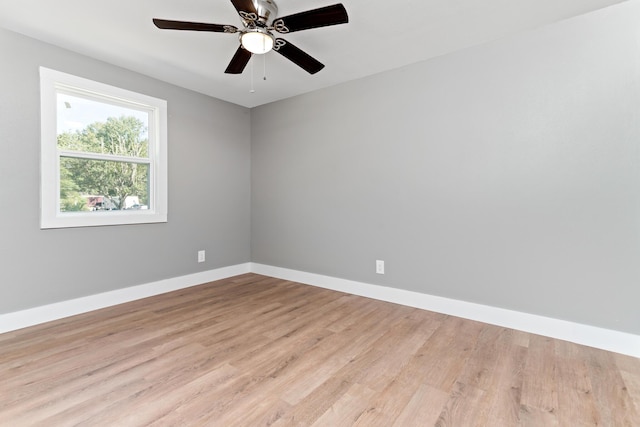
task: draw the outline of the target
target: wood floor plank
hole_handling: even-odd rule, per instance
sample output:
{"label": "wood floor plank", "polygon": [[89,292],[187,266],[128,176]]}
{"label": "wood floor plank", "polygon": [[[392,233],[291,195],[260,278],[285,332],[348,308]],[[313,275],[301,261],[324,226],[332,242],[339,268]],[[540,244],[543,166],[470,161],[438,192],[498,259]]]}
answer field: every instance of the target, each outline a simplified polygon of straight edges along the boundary
{"label": "wood floor plank", "polygon": [[614,355],[608,352],[603,352],[592,348],[584,347],[587,354],[586,362],[589,370],[589,374],[592,384],[593,396],[597,403],[599,410],[599,415],[603,425],[609,425],[635,427],[640,425],[640,417],[637,411],[631,395],[623,379],[619,369],[611,369],[612,366],[616,366]]}
{"label": "wood floor plank", "polygon": [[525,405],[521,405],[519,414],[518,416],[520,421],[518,425],[524,427],[565,427],[560,425],[557,417],[554,412]]}
{"label": "wood floor plank", "polygon": [[521,403],[526,409],[524,413],[535,413],[539,410],[549,414],[549,416],[544,418],[555,419],[558,407],[558,384],[556,360],[555,345],[555,340],[549,338],[538,336],[531,336],[527,358],[522,388]]}
{"label": "wood floor plank", "polygon": [[254,274],[243,275],[172,292],[0,335],[0,425],[15,426],[173,426],[399,426],[640,426],[640,360],[566,342],[463,319]]}
{"label": "wood floor plank", "polygon": [[410,400],[393,422],[392,427],[418,426],[420,425],[427,426],[434,426],[448,401],[450,397],[449,393],[444,392],[426,384],[422,384],[414,392]]}
{"label": "wood floor plank", "polygon": [[482,323],[470,321],[452,317],[448,317],[429,339],[421,351],[421,356],[425,362],[424,379],[426,383],[446,392],[451,392],[469,357],[476,343],[477,338],[482,328]]}
{"label": "wood floor plank", "polygon": [[586,426],[602,425],[602,421],[594,398],[586,362],[574,359],[559,358],[556,363],[557,368],[558,384],[558,408],[557,417],[560,425]]}
{"label": "wood floor plank", "polygon": [[[640,374],[636,374],[625,371],[620,371],[622,377],[628,393],[634,405],[636,417],[640,412]],[[640,426],[640,419],[634,421]]]}
{"label": "wood floor plank", "polygon": [[[376,395],[375,391],[361,384],[354,384],[330,407],[311,425],[317,427],[327,426],[344,427],[350,427],[355,425],[361,415],[366,412],[370,401]],[[368,424],[372,427],[374,425]]]}
{"label": "wood floor plank", "polygon": [[[478,337],[477,344],[469,356],[467,362],[456,381],[458,393],[466,389],[465,399],[474,398],[473,406],[481,409],[474,414],[474,424],[479,425],[490,425],[500,418],[503,423],[507,420],[516,421],[519,408],[521,380],[522,378],[518,373],[522,366],[512,356],[519,354],[515,350],[514,338],[511,330],[490,325],[484,325]],[[489,418],[493,418],[490,424]],[[505,380],[509,381],[505,385]]]}
{"label": "wood floor plank", "polygon": [[[492,396],[487,408],[487,426],[515,426],[520,425],[521,400],[523,379],[527,353],[527,348],[522,346],[522,341],[518,335],[506,333],[503,337],[511,335],[512,339],[511,343],[507,340],[501,342],[502,346],[497,347],[495,356],[499,360],[494,374],[498,377],[494,388],[486,391]],[[512,332],[510,329],[505,332]],[[528,345],[528,338],[526,344]]]}
{"label": "wood floor plank", "polygon": [[446,427],[467,426],[484,425],[484,422],[479,421],[481,411],[484,409],[482,405],[484,391],[476,387],[458,382],[456,382],[452,391],[448,399],[435,424],[436,427]]}
{"label": "wood floor plank", "polygon": [[421,385],[420,376],[416,374],[423,368],[422,361],[418,352],[437,328],[439,323],[430,323],[431,317],[427,316],[418,316],[401,328],[388,331],[396,338],[402,337],[403,343],[392,344],[384,359],[380,359],[378,364],[370,367],[375,374],[366,377],[362,383],[372,389],[379,391],[370,401],[365,411],[359,415],[353,425],[366,427],[375,426],[390,426],[400,415],[411,400],[414,394]]}

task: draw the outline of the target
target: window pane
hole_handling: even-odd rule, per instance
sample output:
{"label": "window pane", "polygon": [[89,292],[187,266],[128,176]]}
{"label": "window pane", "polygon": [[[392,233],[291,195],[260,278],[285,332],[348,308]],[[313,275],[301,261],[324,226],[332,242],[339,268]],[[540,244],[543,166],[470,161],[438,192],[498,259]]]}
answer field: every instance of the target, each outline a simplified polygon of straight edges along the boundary
{"label": "window pane", "polygon": [[161,99],[46,68],[40,67],[41,124],[40,223],[41,229],[76,227],[156,223],[167,222],[167,102]]}
{"label": "window pane", "polygon": [[148,157],[148,134],[149,112],[80,97],[58,92],[56,101],[57,111],[57,139],[58,149],[123,156]]}
{"label": "window pane", "polygon": [[60,157],[60,192],[59,196],[60,212],[114,210],[137,209],[149,209],[149,180],[150,168],[148,164],[84,159],[67,157]]}

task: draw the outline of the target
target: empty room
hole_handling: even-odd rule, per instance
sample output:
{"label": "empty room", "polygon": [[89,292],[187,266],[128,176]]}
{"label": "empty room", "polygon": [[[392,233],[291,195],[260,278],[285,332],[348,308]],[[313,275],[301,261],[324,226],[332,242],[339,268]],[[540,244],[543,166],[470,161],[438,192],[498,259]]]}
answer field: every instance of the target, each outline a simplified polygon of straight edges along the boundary
{"label": "empty room", "polygon": [[215,0],[110,2],[2,0],[0,10],[0,426],[640,426],[640,0],[433,0],[423,1]]}

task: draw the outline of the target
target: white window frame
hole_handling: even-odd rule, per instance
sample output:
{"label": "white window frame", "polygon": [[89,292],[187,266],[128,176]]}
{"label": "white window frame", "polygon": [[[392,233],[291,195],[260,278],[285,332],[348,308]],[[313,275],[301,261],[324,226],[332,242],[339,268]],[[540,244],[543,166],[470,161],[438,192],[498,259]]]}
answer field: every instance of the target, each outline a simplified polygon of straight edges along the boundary
{"label": "white window frame", "polygon": [[[40,66],[41,116],[41,190],[40,195],[41,229],[167,222],[167,101],[54,70]],[[60,212],[60,158],[65,152],[57,147],[57,95],[58,91],[66,93],[75,93],[94,100],[142,109],[149,112],[148,132],[149,136],[149,209],[90,212]]]}

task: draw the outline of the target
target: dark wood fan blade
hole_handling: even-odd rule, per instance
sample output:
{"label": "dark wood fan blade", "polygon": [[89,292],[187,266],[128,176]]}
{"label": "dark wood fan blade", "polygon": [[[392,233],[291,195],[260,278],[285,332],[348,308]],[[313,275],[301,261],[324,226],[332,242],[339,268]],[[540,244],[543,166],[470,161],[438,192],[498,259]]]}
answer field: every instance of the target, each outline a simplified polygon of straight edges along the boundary
{"label": "dark wood fan blade", "polygon": [[[254,13],[252,14],[257,15],[257,11],[252,0],[231,0],[232,3],[235,8],[239,14],[242,12],[249,14]],[[242,13],[241,16],[242,18]]]}
{"label": "dark wood fan blade", "polygon": [[303,51],[292,44],[282,39],[278,38],[275,42],[273,50],[279,53],[283,56],[302,68],[311,74],[315,74],[324,68],[324,65]]}
{"label": "dark wood fan blade", "polygon": [[241,46],[239,46],[237,50],[224,73],[233,74],[241,74],[251,58],[252,54]]}
{"label": "dark wood fan blade", "polygon": [[346,10],[342,4],[337,4],[320,8],[294,14],[279,18],[272,23],[275,30],[281,33],[287,33],[309,29],[346,23],[348,23],[348,16]]}
{"label": "dark wood fan blade", "polygon": [[192,22],[158,19],[154,18],[153,21],[156,26],[161,29],[186,30],[214,32],[221,32],[234,33],[238,31],[237,27],[230,25],[226,25]]}

